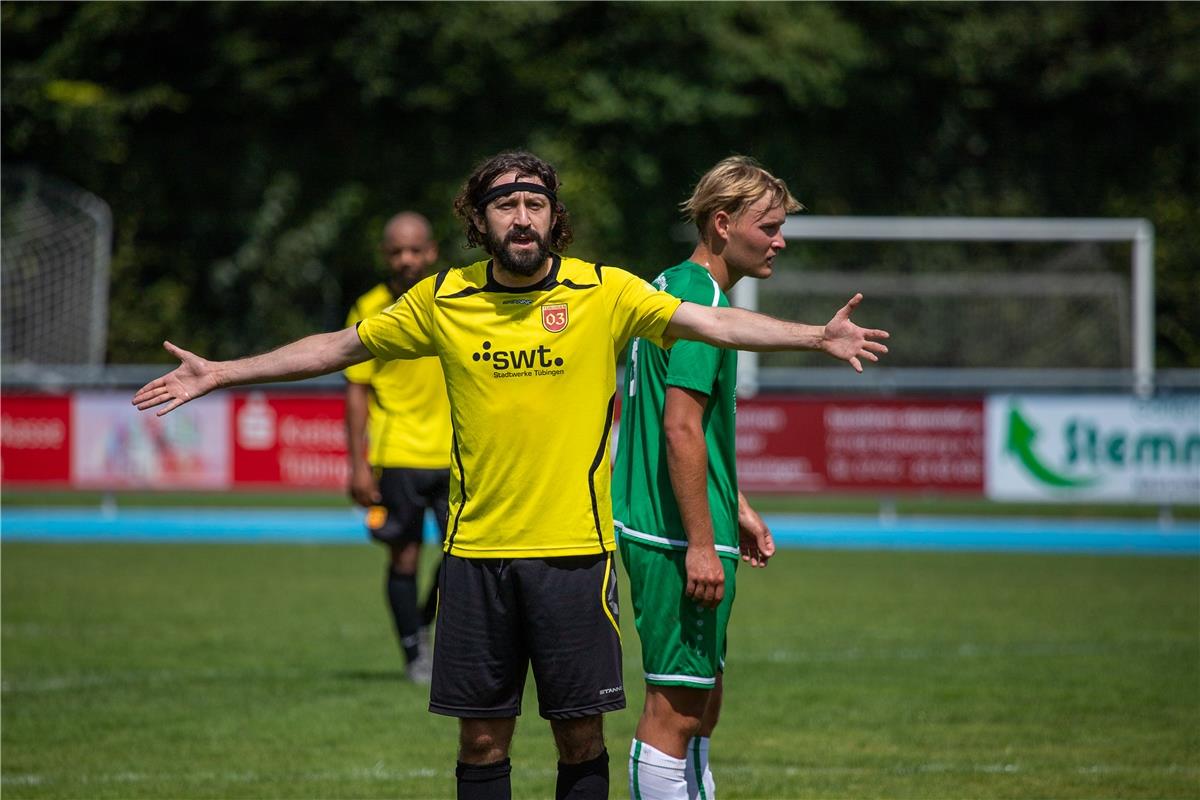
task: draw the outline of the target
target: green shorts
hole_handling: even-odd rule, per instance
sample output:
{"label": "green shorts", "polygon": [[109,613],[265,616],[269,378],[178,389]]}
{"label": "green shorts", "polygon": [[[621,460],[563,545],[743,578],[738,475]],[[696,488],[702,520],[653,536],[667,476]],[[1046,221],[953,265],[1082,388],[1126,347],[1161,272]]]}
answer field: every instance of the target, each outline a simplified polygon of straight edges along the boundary
{"label": "green shorts", "polygon": [[686,596],[686,552],[650,546],[622,536],[617,543],[629,578],[635,625],[641,641],[646,684],[713,689],[718,673],[723,672],[726,647],[726,634],[735,592],[736,559],[720,558],[725,571],[725,587],[723,600],[716,608],[706,609]]}

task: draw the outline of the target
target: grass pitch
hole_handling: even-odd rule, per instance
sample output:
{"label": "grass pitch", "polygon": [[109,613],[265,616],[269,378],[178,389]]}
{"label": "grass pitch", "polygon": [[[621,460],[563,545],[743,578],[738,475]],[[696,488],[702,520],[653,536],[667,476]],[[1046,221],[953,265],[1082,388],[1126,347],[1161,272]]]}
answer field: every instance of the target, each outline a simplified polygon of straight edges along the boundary
{"label": "grass pitch", "polygon": [[[730,639],[725,710],[712,755],[721,798],[1196,798],[1200,793],[1200,560],[1184,558],[790,551],[762,572],[742,568]],[[425,710],[426,692],[402,681],[401,663],[383,603],[383,551],[367,546],[5,543],[2,550],[3,686],[2,791],[5,798],[452,798],[456,725]],[[530,690],[514,741],[514,797],[553,797],[555,755],[551,738]],[[630,709],[607,717],[614,798],[626,795],[626,755],[641,700],[640,650],[627,613],[623,621]]]}

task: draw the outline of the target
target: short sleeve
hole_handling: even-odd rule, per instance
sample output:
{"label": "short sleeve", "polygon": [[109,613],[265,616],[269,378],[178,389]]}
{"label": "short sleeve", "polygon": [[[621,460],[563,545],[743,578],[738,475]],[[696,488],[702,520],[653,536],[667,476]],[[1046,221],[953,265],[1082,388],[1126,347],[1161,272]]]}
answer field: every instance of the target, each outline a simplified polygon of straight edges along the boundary
{"label": "short sleeve", "polygon": [[435,282],[435,276],[430,276],[407,291],[392,305],[378,313],[359,322],[357,330],[360,340],[376,358],[385,360],[398,359],[409,359],[437,355],[433,321]]}
{"label": "short sleeve", "polygon": [[615,341],[620,348],[632,337],[639,337],[665,348],[670,347],[673,341],[667,339],[665,334],[667,325],[682,301],[678,298],[658,290],[648,282],[622,269],[605,267],[602,271],[604,287],[613,295],[612,333]]}
{"label": "short sleeve", "polygon": [[[343,370],[343,374],[347,381],[358,384],[370,384],[379,366],[378,359],[370,359],[353,365]],[[347,327],[353,326],[362,320],[363,316],[360,303],[356,303],[349,312],[345,325]]]}
{"label": "short sleeve", "polygon": [[[718,347],[700,341],[684,340],[676,343],[670,350],[665,384],[710,394],[719,374],[725,353]],[[663,274],[666,281],[664,291],[678,297],[682,300],[705,306],[716,307],[726,303],[717,285],[707,271],[695,266],[691,269],[672,269]]]}
{"label": "short sleeve", "polygon": [[667,385],[693,390],[709,395],[717,379],[723,354],[719,348],[703,342],[685,340],[675,343],[670,351],[666,381]]}

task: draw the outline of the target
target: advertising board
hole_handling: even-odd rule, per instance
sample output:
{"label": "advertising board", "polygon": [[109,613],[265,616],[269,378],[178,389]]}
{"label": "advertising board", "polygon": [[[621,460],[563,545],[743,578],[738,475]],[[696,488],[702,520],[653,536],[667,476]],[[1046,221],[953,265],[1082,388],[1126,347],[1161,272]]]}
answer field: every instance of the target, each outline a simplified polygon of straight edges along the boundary
{"label": "advertising board", "polygon": [[928,399],[863,400],[832,398],[761,398],[739,401],[737,438],[739,482],[743,491],[760,492],[880,491],[981,493],[983,488],[983,403],[981,399],[946,400]]}
{"label": "advertising board", "polygon": [[137,411],[131,404],[129,394],[109,391],[80,391],[73,395],[71,407],[71,484],[77,488],[116,489],[139,488],[168,489],[223,489],[230,485],[229,414],[229,398],[222,396],[206,397],[183,406],[164,416]]}
{"label": "advertising board", "polygon": [[1144,400],[1129,396],[995,395],[987,399],[987,496],[996,500],[1049,501],[1055,502],[1100,501],[1135,503],[1200,503],[1200,396],[1188,395]]}
{"label": "advertising board", "polygon": [[71,398],[67,395],[5,395],[0,406],[0,477],[7,484],[32,483],[65,485],[70,481],[71,437]]}
{"label": "advertising board", "polygon": [[228,437],[233,445],[233,484],[240,488],[327,489],[344,490],[348,482],[348,468],[345,427],[343,416],[344,403],[341,394],[284,394],[257,392],[239,392],[232,395],[232,415]]}

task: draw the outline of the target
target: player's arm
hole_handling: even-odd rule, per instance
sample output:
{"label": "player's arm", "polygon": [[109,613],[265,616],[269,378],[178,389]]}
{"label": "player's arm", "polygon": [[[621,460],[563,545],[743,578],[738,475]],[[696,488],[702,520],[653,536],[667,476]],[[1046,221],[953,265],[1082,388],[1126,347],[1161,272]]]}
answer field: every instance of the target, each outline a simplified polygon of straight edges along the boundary
{"label": "player's arm", "polygon": [[165,341],[163,347],[180,360],[180,366],[171,372],[148,383],[134,394],[133,403],[140,411],[162,405],[157,415],[161,416],[188,402],[217,389],[253,383],[296,380],[334,372],[373,356],[359,338],[354,326],[335,332],[314,335],[291,343],[265,354],[229,361],[209,361]]}
{"label": "player's arm", "polygon": [[668,385],[665,396],[663,416],[668,472],[688,543],[686,556],[687,584],[686,593],[694,601],[706,607],[715,607],[724,597],[724,570],[716,551],[714,534],[708,500],[707,483],[708,452],[702,422],[708,396],[694,390]]}
{"label": "player's arm", "polygon": [[754,567],[765,567],[769,559],[775,552],[775,546],[771,532],[765,522],[756,510],[752,508],[743,494],[739,490],[738,497],[738,513],[739,547],[742,560]]}
{"label": "player's arm", "polygon": [[367,457],[366,448],[367,437],[366,433],[369,410],[369,396],[370,388],[368,384],[347,381],[345,396],[345,420],[350,473],[349,493],[354,502],[364,507],[377,504],[381,501],[379,489]]}
{"label": "player's arm", "polygon": [[878,362],[878,354],[887,353],[887,347],[878,340],[890,337],[887,331],[861,328],[850,320],[851,313],[862,300],[862,294],[856,294],[825,326],[817,326],[781,320],[735,307],[711,307],[685,302],[675,311],[666,329],[666,335],[671,338],[700,340],[720,347],[753,351],[802,350],[820,351],[851,364],[856,371],[862,372],[861,359]]}

